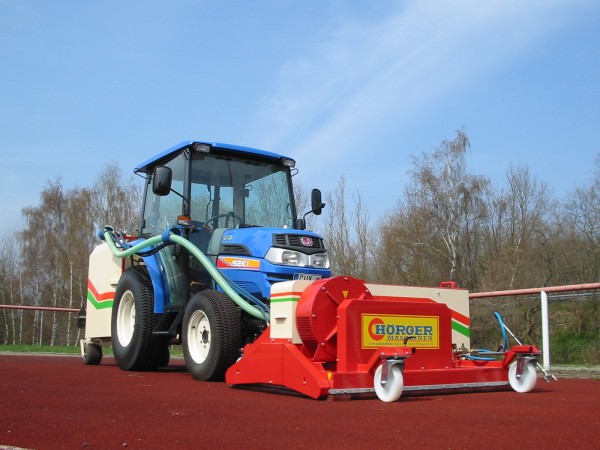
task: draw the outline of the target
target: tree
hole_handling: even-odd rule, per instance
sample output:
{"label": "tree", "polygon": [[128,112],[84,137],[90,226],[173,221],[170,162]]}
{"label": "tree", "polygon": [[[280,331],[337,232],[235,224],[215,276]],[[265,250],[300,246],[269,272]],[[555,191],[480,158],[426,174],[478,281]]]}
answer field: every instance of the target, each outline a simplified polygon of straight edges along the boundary
{"label": "tree", "polygon": [[551,199],[547,184],[538,182],[531,174],[527,167],[517,167],[511,165],[507,171],[507,189],[494,191],[488,190],[486,200],[488,214],[482,241],[484,248],[480,260],[483,274],[481,288],[485,290],[500,289],[504,290],[530,286],[541,286],[548,281],[547,267],[544,263],[544,258],[547,254],[548,247],[544,250],[542,245],[547,245],[549,235],[548,225],[554,205]]}
{"label": "tree", "polygon": [[443,278],[447,264],[445,257],[440,261],[445,268],[441,271],[437,269],[438,264],[433,264],[434,260],[438,260],[437,254],[431,255],[414,243],[429,242],[433,243],[436,236],[432,236],[430,227],[420,216],[420,211],[402,203],[394,210],[386,214],[379,222],[377,228],[378,232],[377,245],[377,281],[385,284],[420,285],[435,285]]}
{"label": "tree", "polygon": [[[89,255],[97,242],[95,235],[100,225],[113,224],[133,231],[139,223],[141,190],[131,179],[127,182],[122,181],[117,166],[108,164],[92,188],[73,188],[65,191],[60,179],[49,181],[40,194],[39,205],[25,208],[22,212],[24,219],[24,226],[18,234],[21,268],[18,279],[12,273],[0,273],[3,280],[9,280],[8,294],[14,296],[18,291],[21,305],[46,306],[61,308],[73,308],[85,305],[87,289],[87,271]],[[18,334],[20,339],[24,331],[23,339],[34,344],[73,345],[77,343],[78,333],[73,333],[73,317],[57,312],[47,313],[36,311],[21,314]],[[17,326],[11,317],[12,334],[15,341]],[[1,253],[2,258],[12,258],[9,249]],[[8,314],[3,314],[5,333],[7,329]],[[7,288],[3,283],[2,290],[5,302]]]}
{"label": "tree", "polygon": [[565,206],[566,219],[578,237],[576,245],[579,254],[582,259],[577,266],[581,268],[580,279],[587,279],[598,280],[600,273],[600,154],[596,159],[596,179],[589,185],[577,188],[569,197]]}
{"label": "tree", "polygon": [[[0,304],[13,305],[21,305],[20,287],[22,280],[21,275],[21,259],[19,253],[18,241],[13,237],[13,233],[9,233],[6,237],[0,241]],[[4,323],[2,343],[7,344],[9,343],[14,344],[20,343],[20,335],[18,326],[23,314],[22,310],[9,309],[2,309],[2,318]]]}
{"label": "tree", "polygon": [[[62,279],[61,275],[57,270],[60,258],[60,250],[59,246],[64,228],[64,198],[62,185],[59,179],[48,183],[41,193],[39,206],[26,207],[23,211],[25,222],[25,227],[21,233],[21,239],[24,271],[27,282],[25,292],[26,298],[23,299],[25,304],[36,306],[58,306]],[[44,333],[44,313],[37,310],[34,313],[32,328],[32,342],[42,345]],[[52,329],[52,336],[55,336],[56,329]]]}
{"label": "tree", "polygon": [[[479,247],[476,242],[479,230],[485,217],[485,210],[482,200],[482,194],[490,182],[484,177],[476,176],[467,172],[465,155],[470,145],[466,133],[458,130],[456,138],[451,141],[446,140],[431,153],[424,153],[412,159],[412,167],[409,173],[411,178],[401,205],[395,214],[400,223],[412,230],[412,233],[402,232],[403,238],[398,242],[407,255],[421,266],[423,255],[427,258],[434,273],[442,279],[449,279],[460,281],[461,285],[471,288],[476,284],[476,272],[468,265],[477,259]],[[408,264],[407,270],[414,273],[422,273],[419,269],[411,270]],[[414,282],[431,281],[418,278]],[[417,252],[422,252],[422,257],[417,256]]]}
{"label": "tree", "polygon": [[92,204],[91,208],[94,226],[98,229],[102,229],[105,225],[111,225],[116,228],[132,232],[140,227],[142,196],[142,188],[132,176],[128,181],[123,181],[120,167],[114,162],[106,165],[98,177],[92,189]]}
{"label": "tree", "polygon": [[334,273],[352,276],[362,279],[367,279],[373,274],[370,243],[368,238],[369,232],[368,213],[358,192],[353,198],[355,207],[354,212],[349,212],[347,206],[345,197],[346,185],[345,177],[341,177],[334,191],[327,194],[327,206],[325,210],[325,225],[323,234]]}

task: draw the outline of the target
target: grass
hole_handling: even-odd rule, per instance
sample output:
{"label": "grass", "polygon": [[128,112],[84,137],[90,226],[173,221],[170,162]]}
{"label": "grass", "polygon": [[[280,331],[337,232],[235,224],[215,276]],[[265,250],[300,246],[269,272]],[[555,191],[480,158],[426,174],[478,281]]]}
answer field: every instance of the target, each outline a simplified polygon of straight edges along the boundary
{"label": "grass", "polygon": [[[18,345],[7,344],[3,345],[0,345],[0,353],[4,352],[23,353],[44,353],[67,354],[75,354],[79,355],[81,352],[79,345],[73,346],[60,346]],[[183,352],[181,346],[176,345],[170,347],[170,352],[173,357],[182,356]],[[107,343],[102,346],[103,355],[112,355],[112,347]]]}
{"label": "grass", "polygon": [[4,345],[0,345],[0,352],[34,353],[48,353],[71,354],[80,354],[80,346],[51,346],[41,345],[43,346],[35,345],[18,345],[6,344]]}

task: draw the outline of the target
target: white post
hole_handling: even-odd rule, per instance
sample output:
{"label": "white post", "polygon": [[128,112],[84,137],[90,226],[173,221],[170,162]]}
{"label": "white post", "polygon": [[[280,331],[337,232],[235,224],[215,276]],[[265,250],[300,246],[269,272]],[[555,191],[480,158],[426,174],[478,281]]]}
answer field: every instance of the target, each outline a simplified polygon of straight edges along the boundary
{"label": "white post", "polygon": [[545,370],[550,370],[550,350],[549,327],[548,300],[547,293],[543,291],[541,293],[541,304],[542,326],[542,340],[543,366]]}

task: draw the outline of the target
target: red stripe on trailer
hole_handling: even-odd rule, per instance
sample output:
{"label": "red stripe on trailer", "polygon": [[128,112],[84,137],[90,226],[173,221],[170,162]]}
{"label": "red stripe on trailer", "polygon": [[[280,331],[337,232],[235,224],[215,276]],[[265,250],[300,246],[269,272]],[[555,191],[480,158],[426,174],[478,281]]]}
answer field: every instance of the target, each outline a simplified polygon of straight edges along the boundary
{"label": "red stripe on trailer", "polygon": [[106,292],[101,294],[99,294],[95,287],[91,281],[92,280],[88,280],[88,288],[98,303],[99,302],[106,301],[115,299],[114,298],[115,292],[113,291]]}
{"label": "red stripe on trailer", "polygon": [[270,296],[271,301],[287,300],[291,301],[298,302],[301,293],[297,292],[284,292],[286,293],[281,293],[271,294],[271,298]]}
{"label": "red stripe on trailer", "polygon": [[456,311],[451,309],[451,318],[467,326],[470,326],[470,318],[464,315],[459,313]]}

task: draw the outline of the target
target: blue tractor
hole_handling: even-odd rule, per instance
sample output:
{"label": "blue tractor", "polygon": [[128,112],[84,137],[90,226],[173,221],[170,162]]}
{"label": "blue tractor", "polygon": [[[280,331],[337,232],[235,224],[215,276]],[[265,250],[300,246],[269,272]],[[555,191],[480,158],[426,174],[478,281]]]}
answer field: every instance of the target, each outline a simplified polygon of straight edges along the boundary
{"label": "blue tractor", "polygon": [[169,363],[169,346],[181,343],[188,370],[197,380],[223,379],[225,371],[240,357],[240,350],[246,343],[253,342],[268,326],[270,289],[274,283],[291,280],[313,280],[331,276],[328,255],[321,236],[305,229],[307,213],[320,214],[323,208],[320,191],[312,190],[310,210],[301,218],[297,216],[292,180],[295,163],[293,159],[267,151],[215,142],[186,141],[171,148],[138,165],[133,172],[146,178],[140,234],[134,238],[107,227],[100,234],[105,241],[90,255],[90,264],[87,303],[79,318],[86,335],[81,344],[85,364],[99,364],[102,354],[100,343],[110,338],[116,363],[122,370],[152,370]]}

